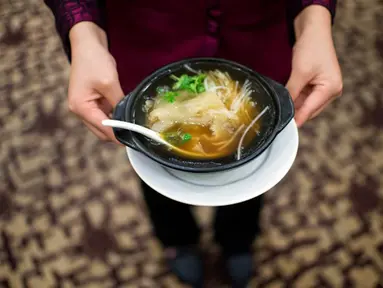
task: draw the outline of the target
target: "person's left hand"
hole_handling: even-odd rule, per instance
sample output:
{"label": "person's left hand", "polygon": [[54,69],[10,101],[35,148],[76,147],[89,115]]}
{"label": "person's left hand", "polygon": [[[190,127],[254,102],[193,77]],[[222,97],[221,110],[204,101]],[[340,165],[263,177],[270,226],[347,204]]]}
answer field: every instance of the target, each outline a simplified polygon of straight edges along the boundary
{"label": "person's left hand", "polygon": [[331,32],[331,19],[330,14],[324,7],[313,5],[302,11],[297,17],[295,21],[296,43],[293,49],[292,72],[288,82],[286,86],[290,93],[294,101],[295,107],[295,119],[299,127],[303,125],[306,121],[315,117],[331,102],[342,93],[342,77],[333,42]]}

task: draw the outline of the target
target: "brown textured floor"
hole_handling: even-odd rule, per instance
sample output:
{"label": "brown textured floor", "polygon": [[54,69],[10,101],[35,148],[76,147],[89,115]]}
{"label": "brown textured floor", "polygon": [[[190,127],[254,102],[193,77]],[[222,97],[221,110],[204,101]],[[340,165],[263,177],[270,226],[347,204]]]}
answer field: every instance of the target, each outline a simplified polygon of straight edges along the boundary
{"label": "brown textured floor", "polygon": [[[136,184],[136,178],[129,165],[122,149],[100,142],[66,111],[66,91],[68,65],[55,32],[50,14],[40,0],[0,0],[0,242],[0,287],[182,287],[168,272],[162,262],[161,249],[151,235],[149,226]],[[379,0],[340,0],[334,35],[344,73],[345,95],[302,131],[299,155],[293,169],[281,184],[267,194],[262,220],[263,234],[254,244],[257,252],[253,258],[257,268],[251,287],[383,287],[383,281],[383,17],[383,2]],[[211,245],[208,222],[211,209],[199,209],[198,213],[205,228],[204,246],[210,257],[209,267],[217,267],[217,249]],[[209,287],[224,287],[224,280],[219,270],[210,269]]]}

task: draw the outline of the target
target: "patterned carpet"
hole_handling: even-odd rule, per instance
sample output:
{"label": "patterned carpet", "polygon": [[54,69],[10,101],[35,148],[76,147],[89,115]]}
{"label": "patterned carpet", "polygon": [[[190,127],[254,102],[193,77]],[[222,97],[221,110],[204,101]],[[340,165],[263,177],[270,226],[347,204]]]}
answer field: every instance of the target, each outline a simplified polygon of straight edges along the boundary
{"label": "patterned carpet", "polygon": [[[66,97],[68,66],[53,25],[52,16],[41,0],[0,0],[0,195],[0,287],[183,287],[168,271],[163,262],[161,248],[152,236],[146,213],[137,188],[136,176],[130,167],[123,150],[99,141],[67,110]],[[262,214],[263,235],[255,242],[254,262],[257,267],[251,287],[383,287],[383,29],[383,2],[379,0],[340,0],[334,35],[344,75],[344,96],[302,130],[300,152],[293,169],[279,186],[266,194],[266,204]],[[228,287],[220,262],[218,250],[211,242],[210,222],[212,209],[200,208],[196,211],[205,230],[202,243],[207,256],[209,287]]]}

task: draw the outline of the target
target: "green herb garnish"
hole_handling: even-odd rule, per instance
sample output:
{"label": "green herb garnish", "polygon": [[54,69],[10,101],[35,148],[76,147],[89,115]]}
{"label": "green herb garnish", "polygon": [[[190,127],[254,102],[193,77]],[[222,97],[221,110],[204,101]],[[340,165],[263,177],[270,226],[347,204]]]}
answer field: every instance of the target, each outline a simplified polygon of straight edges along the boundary
{"label": "green herb garnish", "polygon": [[175,100],[176,96],[178,96],[178,93],[173,91],[168,91],[164,93],[163,96],[166,101],[170,103],[173,103]]}
{"label": "green herb garnish", "polygon": [[168,132],[163,134],[164,139],[170,143],[176,146],[183,144],[191,140],[192,138],[191,134],[187,133],[183,133],[180,131],[176,131],[178,132]]}
{"label": "green herb garnish", "polygon": [[160,86],[156,88],[156,90],[157,94],[161,96],[168,102],[173,103],[175,100],[176,96],[178,96],[178,92],[172,91],[170,91],[169,87],[165,86]]}
{"label": "green herb garnish", "polygon": [[190,141],[192,138],[191,134],[187,133],[186,133],[182,135],[182,142],[184,143]]}
{"label": "green herb garnish", "polygon": [[194,80],[196,93],[200,93],[205,92],[204,79],[205,81],[206,75],[207,74],[200,74],[198,75],[193,77]]}
{"label": "green herb garnish", "polygon": [[195,93],[200,93],[205,92],[204,81],[206,77],[206,74],[199,74],[194,76],[190,76],[186,74],[184,74],[179,77],[174,76],[176,75],[172,75],[169,77],[177,82],[172,86],[173,90],[184,90],[189,91]]}
{"label": "green herb garnish", "polygon": [[175,80],[177,82],[172,86],[173,90],[188,90],[192,81],[191,82],[191,77],[185,74],[183,74],[178,78],[174,75],[170,75],[171,79]]}
{"label": "green herb garnish", "polygon": [[175,81],[176,81],[171,89],[174,91],[169,91],[169,88],[164,86],[157,87],[156,92],[163,97],[166,101],[170,103],[174,103],[175,99],[178,95],[178,91],[183,90],[191,92],[196,94],[205,92],[204,81],[206,77],[206,74],[199,74],[194,76],[190,76],[186,74],[184,74],[179,77],[172,75],[169,77]]}

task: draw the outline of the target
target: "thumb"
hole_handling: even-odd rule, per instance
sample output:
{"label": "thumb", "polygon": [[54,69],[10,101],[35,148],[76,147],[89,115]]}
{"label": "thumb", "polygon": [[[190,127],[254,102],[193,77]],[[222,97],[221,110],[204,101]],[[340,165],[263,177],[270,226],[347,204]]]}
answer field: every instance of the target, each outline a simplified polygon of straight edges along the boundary
{"label": "thumb", "polygon": [[286,85],[286,87],[290,94],[294,102],[295,102],[306,85],[309,81],[308,77],[307,77],[302,73],[298,72],[297,70],[293,68],[289,79]]}

